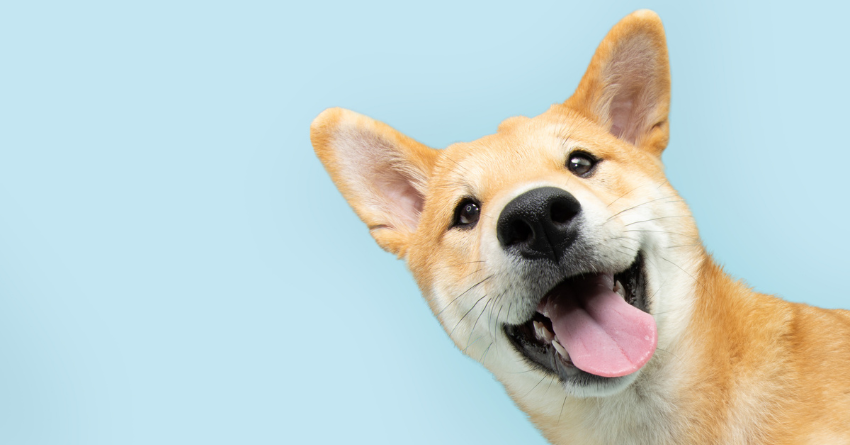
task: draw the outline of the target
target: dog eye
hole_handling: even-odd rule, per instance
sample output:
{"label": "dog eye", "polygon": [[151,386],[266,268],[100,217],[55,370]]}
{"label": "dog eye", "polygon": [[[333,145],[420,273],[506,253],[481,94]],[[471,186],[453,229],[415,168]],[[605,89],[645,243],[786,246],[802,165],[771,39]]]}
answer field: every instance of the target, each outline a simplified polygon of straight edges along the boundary
{"label": "dog eye", "polygon": [[452,227],[469,228],[473,227],[478,221],[480,214],[480,209],[479,204],[469,199],[465,199],[458,205],[455,211],[455,218]]}
{"label": "dog eye", "polygon": [[598,161],[593,157],[587,153],[581,152],[576,152],[571,154],[566,165],[571,172],[580,177],[585,177],[589,176]]}

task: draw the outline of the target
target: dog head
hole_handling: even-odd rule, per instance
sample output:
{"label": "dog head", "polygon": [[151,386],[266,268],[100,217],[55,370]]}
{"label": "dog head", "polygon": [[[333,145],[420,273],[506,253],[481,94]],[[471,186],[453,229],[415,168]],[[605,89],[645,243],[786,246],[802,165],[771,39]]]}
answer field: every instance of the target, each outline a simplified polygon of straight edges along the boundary
{"label": "dog head", "polygon": [[504,121],[495,134],[440,150],[431,149],[370,118],[342,109],[328,109],[315,119],[311,129],[312,144],[337,186],[382,248],[405,259],[429,305],[458,348],[490,369],[514,397],[539,423],[562,414],[567,399],[618,395],[664,361],[663,353],[680,336],[689,315],[689,272],[701,258],[696,229],[688,209],[665,179],[660,157],[668,142],[670,82],[666,43],[660,19],[651,11],[638,11],[621,20],[602,41],[572,98],[533,118],[515,117]]}

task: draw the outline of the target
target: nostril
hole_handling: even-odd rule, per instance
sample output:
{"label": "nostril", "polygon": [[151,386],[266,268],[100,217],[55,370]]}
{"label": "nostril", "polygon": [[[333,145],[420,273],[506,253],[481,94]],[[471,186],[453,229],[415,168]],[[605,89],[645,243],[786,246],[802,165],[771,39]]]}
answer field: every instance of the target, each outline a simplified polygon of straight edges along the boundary
{"label": "nostril", "polygon": [[543,258],[557,262],[559,258],[577,237],[578,227],[573,221],[582,209],[577,199],[564,190],[554,187],[542,187],[530,190],[516,197],[503,208],[496,225],[496,236],[501,246],[512,255],[517,255],[529,259],[539,259]]}
{"label": "nostril", "polygon": [[568,222],[574,217],[576,213],[574,207],[565,203],[560,201],[556,201],[551,205],[550,210],[550,217],[553,222],[557,224],[563,224]]}
{"label": "nostril", "polygon": [[505,244],[506,247],[511,245],[523,243],[531,241],[533,237],[533,231],[529,224],[524,221],[518,219],[511,222]]}

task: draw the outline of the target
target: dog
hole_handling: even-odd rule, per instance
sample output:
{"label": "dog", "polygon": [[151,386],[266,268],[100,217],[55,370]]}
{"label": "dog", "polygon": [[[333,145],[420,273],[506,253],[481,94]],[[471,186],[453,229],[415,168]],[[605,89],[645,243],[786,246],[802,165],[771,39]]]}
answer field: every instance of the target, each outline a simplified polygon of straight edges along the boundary
{"label": "dog", "polygon": [[657,14],[641,9],[619,21],[599,45],[573,96],[535,118],[515,117],[503,121],[495,134],[440,150],[429,148],[376,120],[339,108],[325,110],[311,123],[311,143],[335,184],[382,248],[405,260],[431,309],[458,348],[490,370],[552,444],[850,444],[850,311],[820,309],[757,293],[727,275],[706,252],[689,209],[666,179],[660,158],[669,137],[670,77],[665,32]]}

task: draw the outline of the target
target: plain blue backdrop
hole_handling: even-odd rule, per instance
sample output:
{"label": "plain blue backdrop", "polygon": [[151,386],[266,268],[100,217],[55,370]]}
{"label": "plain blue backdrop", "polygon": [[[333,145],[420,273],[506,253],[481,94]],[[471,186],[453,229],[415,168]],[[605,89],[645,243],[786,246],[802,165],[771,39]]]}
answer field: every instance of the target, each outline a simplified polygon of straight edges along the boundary
{"label": "plain blue backdrop", "polygon": [[324,107],[341,106],[372,116],[429,145],[439,147],[491,133],[502,119],[516,114],[535,115],[570,96],[600,39],[621,17],[638,8],[654,8],[665,22],[672,66],[671,142],[664,157],[671,181],[691,205],[708,248],[729,272],[763,291],[826,307],[850,307],[846,284],[848,161],[848,3],[626,1],[604,2],[208,2],[31,2],[0,4],[0,444],[435,444],[543,444],[542,438],[483,368],[456,350],[429,311],[402,263],[379,250],[312,154],[308,124]]}

